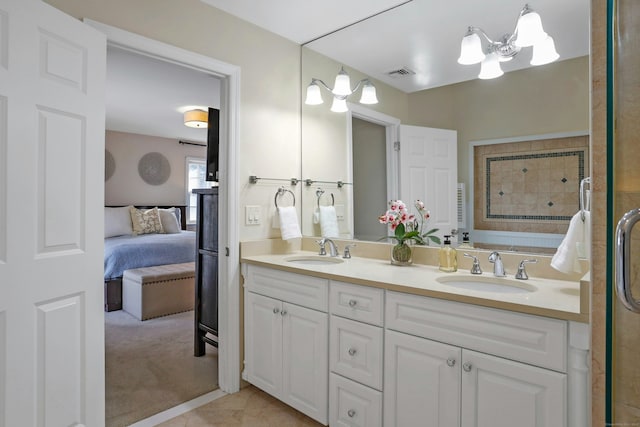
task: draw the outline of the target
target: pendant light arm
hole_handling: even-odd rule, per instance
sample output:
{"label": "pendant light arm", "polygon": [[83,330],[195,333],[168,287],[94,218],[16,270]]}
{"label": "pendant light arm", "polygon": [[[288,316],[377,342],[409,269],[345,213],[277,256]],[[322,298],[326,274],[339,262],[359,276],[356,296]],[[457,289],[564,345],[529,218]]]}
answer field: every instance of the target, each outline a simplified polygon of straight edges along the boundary
{"label": "pendant light arm", "polygon": [[325,89],[330,92],[332,92],[332,89],[325,83],[321,80],[320,79],[312,78],[311,84],[318,84]]}

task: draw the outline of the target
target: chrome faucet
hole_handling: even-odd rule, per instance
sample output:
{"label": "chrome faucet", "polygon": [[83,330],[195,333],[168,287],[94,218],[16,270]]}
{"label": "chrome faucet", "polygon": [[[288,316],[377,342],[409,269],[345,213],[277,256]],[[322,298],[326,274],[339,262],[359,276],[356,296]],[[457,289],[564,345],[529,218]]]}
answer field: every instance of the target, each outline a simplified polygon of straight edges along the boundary
{"label": "chrome faucet", "polygon": [[470,273],[475,275],[482,274],[482,270],[479,261],[477,257],[469,254],[467,253],[463,253],[464,257],[468,257],[473,259],[473,264],[471,268]]}
{"label": "chrome faucet", "polygon": [[330,257],[334,257],[338,256],[338,249],[336,244],[331,239],[327,238],[323,238],[321,239],[316,241],[319,245],[320,246],[320,250],[319,255],[326,255],[326,250],[325,245],[327,244],[329,245]]}
{"label": "chrome faucet", "polygon": [[499,277],[505,277],[506,273],[504,269],[504,266],[499,253],[495,251],[493,251],[489,256],[489,261],[494,264],[494,268],[493,270],[494,276]]}
{"label": "chrome faucet", "polygon": [[516,279],[525,280],[529,278],[525,268],[525,264],[528,263],[537,263],[537,259],[523,259],[520,263],[517,272],[515,276]]}

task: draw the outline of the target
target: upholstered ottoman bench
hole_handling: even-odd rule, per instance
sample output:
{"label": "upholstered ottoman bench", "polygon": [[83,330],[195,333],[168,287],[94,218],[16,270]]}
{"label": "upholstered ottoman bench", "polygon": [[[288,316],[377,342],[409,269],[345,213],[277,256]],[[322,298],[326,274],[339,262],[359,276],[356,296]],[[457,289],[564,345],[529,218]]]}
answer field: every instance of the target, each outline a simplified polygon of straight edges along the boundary
{"label": "upholstered ottoman bench", "polygon": [[122,288],[122,309],[140,320],[145,320],[186,311],[193,310],[195,297],[194,288],[195,262],[187,263],[163,265],[126,270],[123,275]]}

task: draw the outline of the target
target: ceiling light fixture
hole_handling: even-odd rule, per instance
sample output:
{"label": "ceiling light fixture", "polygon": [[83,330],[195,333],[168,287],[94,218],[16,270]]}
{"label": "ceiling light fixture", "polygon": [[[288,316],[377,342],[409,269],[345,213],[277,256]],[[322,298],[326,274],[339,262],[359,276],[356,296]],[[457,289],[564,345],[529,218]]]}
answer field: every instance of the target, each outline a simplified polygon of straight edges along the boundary
{"label": "ceiling light fixture", "polygon": [[208,112],[198,109],[193,110],[189,110],[184,113],[184,125],[189,127],[196,128],[208,128]]}
{"label": "ceiling light fixture", "polygon": [[378,100],[376,94],[376,89],[372,82],[367,78],[360,80],[352,90],[349,76],[343,66],[335,79],[334,88],[332,89],[321,80],[313,78],[307,89],[305,104],[310,105],[318,105],[323,103],[320,86],[333,94],[333,101],[330,110],[334,112],[344,112],[348,111],[347,102],[347,98],[358,90],[362,85],[361,97],[359,102],[363,104],[377,104]]}
{"label": "ceiling light fixture", "polygon": [[[518,54],[523,47],[533,47],[533,52],[530,64],[536,66],[550,63],[558,59],[559,55],[556,50],[553,39],[543,29],[540,16],[527,3],[520,13],[513,33],[507,33],[497,41],[492,40],[482,29],[470,26],[461,43],[461,51],[458,63],[466,65],[481,63],[480,79],[490,79],[498,77],[504,74],[499,63],[508,61]],[[481,36],[486,40],[487,46],[483,49]]]}

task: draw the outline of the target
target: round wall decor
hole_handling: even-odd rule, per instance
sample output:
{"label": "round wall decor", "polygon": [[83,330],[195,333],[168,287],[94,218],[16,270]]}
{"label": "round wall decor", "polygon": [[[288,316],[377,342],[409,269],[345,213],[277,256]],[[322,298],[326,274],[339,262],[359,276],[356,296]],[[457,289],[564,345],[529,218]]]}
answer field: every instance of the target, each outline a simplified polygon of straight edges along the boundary
{"label": "round wall decor", "polygon": [[110,151],[106,150],[105,151],[105,181],[109,180],[114,174],[116,166],[114,157]]}
{"label": "round wall decor", "polygon": [[139,160],[138,167],[139,176],[148,184],[153,185],[161,185],[167,181],[171,173],[171,168],[168,159],[162,154],[158,152],[151,152],[146,154]]}

